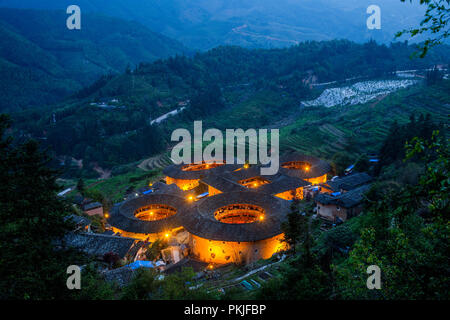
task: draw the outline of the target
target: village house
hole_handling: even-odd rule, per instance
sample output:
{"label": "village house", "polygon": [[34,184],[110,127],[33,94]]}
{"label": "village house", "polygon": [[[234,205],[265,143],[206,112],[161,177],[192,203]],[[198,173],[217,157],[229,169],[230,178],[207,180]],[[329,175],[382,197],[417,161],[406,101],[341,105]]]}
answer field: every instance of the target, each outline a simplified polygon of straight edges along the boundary
{"label": "village house", "polygon": [[321,192],[330,193],[330,194],[341,193],[347,192],[363,185],[367,184],[372,181],[372,177],[366,173],[354,173],[349,175],[342,177],[335,178],[326,182],[327,183],[320,184],[320,188]]}
{"label": "village house", "polygon": [[102,261],[105,254],[110,253],[116,254],[120,260],[129,261],[135,261],[143,257],[145,250],[145,242],[131,238],[92,233],[76,233],[72,232],[65,235],[63,242],[65,246],[81,250],[81,251]]}
{"label": "village house", "polygon": [[91,216],[97,215],[103,217],[104,212],[103,210],[103,206],[101,203],[97,202],[91,202],[82,206],[83,212],[88,215]]}
{"label": "village house", "polygon": [[75,226],[73,231],[78,231],[91,232],[91,221],[87,218],[85,217],[72,214],[67,216],[63,219],[66,221],[71,221]]}
{"label": "village house", "polygon": [[343,193],[338,192],[329,194],[330,193],[321,193],[314,198],[316,205],[317,215],[322,219],[330,223],[337,223],[344,222],[349,219],[360,214],[363,208],[364,194],[370,189],[370,185],[367,184]]}
{"label": "village house", "polygon": [[83,196],[79,193],[77,194],[76,194],[72,202],[73,204],[79,208],[86,214],[90,216],[98,215],[102,217],[104,213],[103,209],[103,205],[99,202],[97,202],[92,199]]}

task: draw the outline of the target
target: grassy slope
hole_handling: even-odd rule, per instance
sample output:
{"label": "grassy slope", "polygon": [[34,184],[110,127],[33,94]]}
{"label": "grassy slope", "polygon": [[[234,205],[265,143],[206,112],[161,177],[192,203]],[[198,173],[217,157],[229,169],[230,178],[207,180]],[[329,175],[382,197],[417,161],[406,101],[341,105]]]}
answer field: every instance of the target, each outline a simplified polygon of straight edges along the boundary
{"label": "grassy slope", "polygon": [[0,8],[0,78],[3,79],[0,85],[0,94],[7,99],[0,100],[0,109],[16,109],[34,105],[42,105],[51,103],[95,81],[100,75],[110,72],[123,72],[128,64],[132,65],[145,61],[150,61],[178,54],[186,53],[187,49],[176,41],[155,33],[137,23],[102,16],[83,14],[81,30],[67,30],[65,23],[67,15],[64,11],[47,11],[23,10]]}
{"label": "grassy slope", "polygon": [[[413,111],[416,115],[430,113],[435,121],[447,122],[447,116],[450,110],[450,81],[446,81],[439,85],[428,87],[421,85],[401,90],[388,96],[381,100],[362,105],[343,107],[334,107],[326,109],[322,107],[304,109],[301,115],[291,124],[280,129],[280,151],[296,150],[303,153],[315,155],[330,159],[335,152],[343,151],[357,158],[358,154],[365,153],[377,152],[384,138],[387,134],[390,125],[395,119],[400,123],[406,123],[410,115]],[[216,123],[218,127],[227,126],[231,128],[244,127],[251,121],[256,121],[252,115],[257,111],[253,107],[261,102],[262,96],[273,106],[279,102],[275,93],[269,94],[257,93],[256,95],[228,110],[227,120],[222,119],[222,123]],[[139,188],[149,181],[145,178],[138,183],[130,183],[129,178],[145,174],[139,169],[134,169],[123,175],[119,175],[96,185],[93,189],[98,190],[114,201],[119,201],[129,186]],[[208,122],[213,124],[215,120],[220,121],[220,116],[211,118]]]}
{"label": "grassy slope", "polygon": [[345,150],[351,154],[370,152],[377,152],[383,139],[386,135],[391,124],[395,120],[402,124],[407,121],[411,113],[415,113],[416,115],[430,113],[436,121],[445,121],[449,111],[450,93],[450,81],[446,81],[440,86],[426,87],[422,85],[401,90],[378,101],[362,105],[339,107],[333,107],[328,109],[320,108],[305,109],[304,113],[293,124],[281,129],[281,150],[291,149],[324,157],[329,158],[336,152]]}

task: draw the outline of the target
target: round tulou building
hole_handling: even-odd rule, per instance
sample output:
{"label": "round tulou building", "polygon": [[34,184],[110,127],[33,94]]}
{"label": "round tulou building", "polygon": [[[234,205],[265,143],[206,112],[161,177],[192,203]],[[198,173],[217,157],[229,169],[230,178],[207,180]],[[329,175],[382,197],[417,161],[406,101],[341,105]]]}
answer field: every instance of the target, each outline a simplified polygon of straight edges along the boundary
{"label": "round tulou building", "polygon": [[166,184],[176,184],[180,189],[185,191],[190,190],[198,186],[200,180],[210,174],[218,173],[220,168],[226,164],[224,163],[213,163],[201,162],[203,163],[198,163],[179,165],[171,165],[167,167],[163,170],[163,174],[166,176]]}
{"label": "round tulou building", "polygon": [[311,156],[300,154],[293,153],[284,156],[280,158],[280,168],[279,172],[285,175],[302,179],[314,185],[327,182],[327,173],[331,172],[331,167],[328,162],[318,158]]}
{"label": "round tulou building", "polygon": [[181,221],[181,217],[189,205],[189,202],[180,196],[165,194],[149,194],[129,200],[112,209],[108,222],[112,227],[114,232],[119,233],[124,236],[149,241],[154,241],[159,238],[163,238],[182,228]]}
{"label": "round tulou building", "polygon": [[293,199],[303,199],[304,194],[310,191],[311,186],[326,182],[328,172],[332,169],[327,162],[314,157],[296,154],[291,154],[281,158],[279,172],[271,176],[262,176],[259,166],[238,165],[219,163],[205,163],[182,165],[172,165],[164,169],[166,184],[160,183],[155,184],[151,193],[127,201],[114,207],[108,220],[114,231],[124,236],[153,242],[159,238],[177,238],[170,236],[184,230],[188,239],[182,244],[188,244],[190,255],[201,261],[214,264],[235,263],[249,263],[269,258],[275,253],[286,249],[281,225],[287,218]]}
{"label": "round tulou building", "polygon": [[283,237],[281,225],[290,209],[290,202],[274,197],[268,194],[244,191],[242,192],[222,193],[199,201],[182,216],[182,223],[185,229],[191,234],[190,245],[192,254],[200,260],[215,263],[227,263],[231,262],[238,263],[248,263],[269,258],[284,247],[281,241]]}

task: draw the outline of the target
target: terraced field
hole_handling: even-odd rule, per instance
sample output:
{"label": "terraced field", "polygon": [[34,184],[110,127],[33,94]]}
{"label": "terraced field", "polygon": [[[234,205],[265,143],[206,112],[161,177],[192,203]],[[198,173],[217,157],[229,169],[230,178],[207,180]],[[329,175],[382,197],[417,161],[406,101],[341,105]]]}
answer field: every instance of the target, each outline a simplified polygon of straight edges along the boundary
{"label": "terraced field", "polygon": [[[399,124],[408,123],[411,113],[418,115],[430,113],[435,121],[448,123],[448,116],[450,112],[450,81],[446,81],[440,85],[431,87],[421,86],[407,88],[391,94],[374,103],[369,103],[361,105],[327,108],[319,107],[303,108],[296,119],[290,124],[280,128],[280,154],[292,150],[302,153],[314,155],[327,159],[332,159],[337,152],[344,152],[356,159],[361,153],[377,153],[383,140],[386,136],[393,121],[397,120]],[[170,151],[160,155],[146,159],[139,163],[132,172],[110,178],[92,187],[106,195],[114,201],[119,201],[129,187],[138,188],[146,184],[149,180],[158,179],[158,173],[150,179],[147,175],[151,170],[163,168],[172,163],[169,157]],[[232,112],[237,116],[238,110]],[[241,111],[246,114],[245,107]],[[249,109],[254,108],[253,103]],[[245,149],[248,150],[248,142]]]}
{"label": "terraced field", "polygon": [[280,145],[282,152],[288,150],[294,150],[328,158],[332,157],[336,152],[344,151],[356,157],[359,153],[370,152],[377,152],[392,123],[396,119],[400,124],[408,122],[409,116],[413,113],[417,116],[429,113],[436,122],[448,122],[448,116],[450,112],[450,81],[446,81],[438,86],[427,87],[423,85],[404,89],[388,95],[375,103],[369,103],[360,105],[335,107],[325,110],[321,108],[306,108],[301,116],[292,124],[281,129]]}
{"label": "terraced field", "polygon": [[137,167],[145,171],[149,171],[155,169],[160,169],[172,164],[172,160],[171,162],[168,152],[164,154],[159,155],[143,160]]}

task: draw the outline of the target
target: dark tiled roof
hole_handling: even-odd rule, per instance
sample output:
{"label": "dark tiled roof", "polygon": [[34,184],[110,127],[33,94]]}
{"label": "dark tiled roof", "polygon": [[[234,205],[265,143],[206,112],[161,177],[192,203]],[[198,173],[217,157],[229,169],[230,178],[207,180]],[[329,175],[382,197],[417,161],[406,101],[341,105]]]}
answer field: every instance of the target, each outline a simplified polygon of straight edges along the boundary
{"label": "dark tiled roof", "polygon": [[83,206],[83,210],[86,211],[102,207],[102,204],[98,202],[93,202],[86,204]]}
{"label": "dark tiled roof", "polygon": [[236,165],[223,165],[213,168],[205,170],[188,171],[184,171],[181,169],[185,166],[183,163],[179,165],[171,165],[163,169],[163,174],[174,179],[189,180],[195,180],[204,178],[208,175],[226,171],[233,170],[237,169]]}
{"label": "dark tiled roof", "polygon": [[[163,171],[164,175],[175,179],[190,180],[203,179],[212,174],[219,175],[230,173],[230,178],[234,181],[238,181],[260,176],[266,179],[273,179],[274,176],[261,176],[261,166],[259,165],[253,165],[246,169],[236,170],[242,167],[242,164],[227,164],[207,170],[189,171],[183,171],[182,168],[185,165],[173,165],[166,167]],[[325,161],[318,158],[306,155],[293,153],[282,156],[280,159],[280,166],[279,173],[304,179],[318,177],[328,173],[331,169],[330,165]],[[308,171],[281,168],[281,164],[290,161],[300,161],[309,162],[311,169]]]}
{"label": "dark tiled roof", "polygon": [[[165,175],[173,178],[186,180],[199,179],[204,183],[223,192],[214,196],[204,198],[196,202],[190,203],[185,200],[184,193],[174,184],[168,185],[156,182],[153,186],[154,192],[138,198],[134,198],[114,207],[107,222],[112,226],[128,232],[149,234],[157,233],[180,226],[185,227],[190,233],[206,239],[224,241],[257,241],[281,234],[281,222],[285,220],[287,214],[290,210],[290,202],[285,200],[274,197],[271,195],[306,186],[310,184],[302,179],[318,177],[327,173],[331,168],[327,162],[313,157],[295,154],[291,154],[282,158],[281,164],[288,161],[303,161],[308,163],[312,169],[307,172],[300,170],[292,170],[281,168],[277,175],[261,175],[261,166],[255,165],[245,169],[240,165],[226,164],[209,170],[191,171],[182,171],[182,165],[172,165],[163,170]],[[241,224],[222,223],[214,218],[214,213],[217,209],[232,204],[249,204],[262,207],[265,211],[265,217],[263,221]],[[134,217],[134,212],[139,208],[151,204],[164,204],[169,205],[177,209],[177,213],[169,218],[155,221],[144,221]],[[253,189],[248,189],[238,184],[238,181],[259,177],[272,182]]]}
{"label": "dark tiled roof", "polygon": [[[279,172],[283,174],[295,177],[302,179],[307,179],[319,177],[324,175],[331,171],[331,167],[328,162],[318,158],[312,156],[294,153],[281,156],[280,159],[280,168]],[[281,167],[283,163],[295,161],[305,162],[310,165],[310,169],[307,171],[296,169],[289,169]]]}
{"label": "dark tiled roof", "polygon": [[85,217],[72,214],[65,217],[64,218],[65,222],[69,220],[76,224],[78,226],[85,227],[91,224],[91,221],[87,218]]}
{"label": "dark tiled roof", "polygon": [[[174,195],[164,194],[156,194],[152,193],[126,201],[119,206],[114,206],[111,213],[108,223],[112,226],[128,232],[148,234],[161,232],[181,226],[180,219],[189,204],[185,199]],[[171,206],[177,210],[176,214],[164,219],[152,221],[146,221],[138,219],[134,215],[135,211],[140,208],[151,204],[165,204]]]}
{"label": "dark tiled roof", "polygon": [[274,195],[287,191],[292,190],[310,185],[311,183],[301,179],[294,177],[283,175],[278,175],[277,178],[270,183],[269,184],[265,184],[257,188],[253,189],[254,191],[266,193]]}
{"label": "dark tiled roof", "polygon": [[[281,222],[285,220],[286,216],[290,209],[290,202],[276,198],[271,195],[249,191],[246,192],[241,192],[223,193],[210,197],[205,198],[197,202],[182,218],[182,223],[188,232],[206,239],[224,241],[256,241],[265,239],[281,234]],[[232,204],[250,204],[262,207],[265,211],[265,220],[251,223],[237,224],[223,223],[215,219],[214,213],[217,209]]]}
{"label": "dark tiled roof", "polygon": [[328,185],[331,189],[332,190],[336,192],[341,190],[341,189],[345,191],[349,191],[367,183],[371,181],[372,181],[372,177],[366,173],[353,173],[353,174],[339,178],[338,178],[333,181],[327,181],[326,185]]}
{"label": "dark tiled roof", "polygon": [[362,186],[334,197],[328,194],[324,193],[318,195],[313,199],[317,202],[325,205],[332,204],[346,208],[351,208],[360,204],[364,199],[364,194],[370,189],[370,185],[364,185]]}
{"label": "dark tiled roof", "polygon": [[135,257],[140,249],[145,246],[146,242],[144,241],[137,241],[131,249],[129,250],[128,255],[132,256],[130,257]]}
{"label": "dark tiled roof", "polygon": [[191,180],[203,178],[206,175],[205,170],[193,171],[184,171],[181,169],[184,165],[177,165],[173,164],[173,165],[168,166],[163,169],[163,173],[164,175],[174,179]]}
{"label": "dark tiled roof", "polygon": [[155,182],[152,187],[154,191],[153,192],[153,193],[164,194],[169,194],[182,196],[185,193],[175,184],[169,184],[169,185],[162,182]]}
{"label": "dark tiled roof", "polygon": [[241,185],[224,177],[224,176],[213,175],[209,175],[200,181],[207,185],[212,187],[222,192],[228,192],[245,191],[248,189]]}
{"label": "dark tiled roof", "polygon": [[136,241],[135,239],[122,237],[91,233],[69,233],[64,237],[64,241],[67,246],[78,249],[90,255],[97,256],[102,256],[109,252],[114,252],[121,258],[125,257],[130,250],[134,245]]}
{"label": "dark tiled roof", "polygon": [[143,193],[149,190],[151,190],[151,187],[147,186],[146,186],[139,188],[137,191],[137,192],[142,194]]}
{"label": "dark tiled roof", "polygon": [[135,275],[136,274],[135,270],[131,269],[128,265],[123,267],[111,270],[105,271],[103,275],[106,281],[115,283],[121,288],[129,284]]}
{"label": "dark tiled roof", "polygon": [[215,169],[210,170],[211,172],[211,174],[215,174],[218,175],[227,172],[232,172],[238,169],[243,167],[243,164],[239,164],[238,165],[237,160],[236,158],[235,161],[237,163],[232,164],[227,164],[220,166],[213,168]]}
{"label": "dark tiled roof", "polygon": [[152,187],[155,191],[157,189],[164,188],[165,186],[169,186],[167,184],[160,181],[156,181],[158,182],[153,183]]}
{"label": "dark tiled roof", "polygon": [[252,166],[246,169],[244,168],[240,170],[231,172],[228,175],[229,179],[230,179],[236,182],[239,181],[248,179],[261,176],[261,177],[266,178],[271,176],[262,176],[261,173],[261,167],[257,165],[252,165]]}

